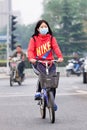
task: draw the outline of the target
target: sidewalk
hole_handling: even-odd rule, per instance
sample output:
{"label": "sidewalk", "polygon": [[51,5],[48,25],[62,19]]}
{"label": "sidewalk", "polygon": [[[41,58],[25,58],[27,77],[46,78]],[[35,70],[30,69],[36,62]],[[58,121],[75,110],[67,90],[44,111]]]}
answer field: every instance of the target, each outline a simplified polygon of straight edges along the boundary
{"label": "sidewalk", "polygon": [[[9,72],[7,72],[7,68],[5,67],[0,67],[0,79],[9,78],[10,76],[9,77]],[[25,69],[25,76],[28,77],[36,77],[38,76],[34,73],[33,69]],[[56,69],[58,70],[56,71],[59,71],[61,76],[65,76],[65,67],[61,67]]]}

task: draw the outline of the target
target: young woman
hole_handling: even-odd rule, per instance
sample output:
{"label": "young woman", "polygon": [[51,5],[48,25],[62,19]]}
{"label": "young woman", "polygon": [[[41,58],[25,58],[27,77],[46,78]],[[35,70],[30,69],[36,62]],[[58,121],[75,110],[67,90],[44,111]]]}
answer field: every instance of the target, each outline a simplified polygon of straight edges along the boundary
{"label": "young woman", "polygon": [[[46,73],[45,72],[45,65],[41,63],[36,64],[36,61],[39,60],[50,60],[48,61],[52,60],[54,59],[53,52],[55,53],[58,58],[58,62],[62,62],[63,61],[63,57],[60,49],[57,42],[55,37],[53,36],[52,31],[47,21],[43,20],[39,20],[36,25],[34,33],[30,39],[28,47],[28,57],[29,61],[33,64],[33,67],[34,69],[39,71],[40,72]],[[35,95],[35,99],[39,99],[37,98],[40,97],[40,93],[41,89],[39,81],[38,82],[37,91]],[[50,62],[49,61],[50,66],[50,73],[56,72],[56,67],[54,63]],[[51,90],[53,91],[54,97],[55,97],[56,90],[55,89]]]}

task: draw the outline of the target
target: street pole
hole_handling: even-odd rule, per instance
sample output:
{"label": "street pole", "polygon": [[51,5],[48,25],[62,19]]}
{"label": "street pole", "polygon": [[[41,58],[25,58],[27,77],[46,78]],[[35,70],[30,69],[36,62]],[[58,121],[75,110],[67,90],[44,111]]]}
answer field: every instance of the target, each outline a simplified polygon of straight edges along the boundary
{"label": "street pole", "polygon": [[7,16],[7,74],[9,74],[9,60],[8,62],[9,56],[9,13]]}
{"label": "street pole", "polygon": [[7,22],[7,74],[9,74],[9,49],[10,39],[9,41],[10,35],[10,21],[11,9],[11,0],[8,0],[8,9]]}

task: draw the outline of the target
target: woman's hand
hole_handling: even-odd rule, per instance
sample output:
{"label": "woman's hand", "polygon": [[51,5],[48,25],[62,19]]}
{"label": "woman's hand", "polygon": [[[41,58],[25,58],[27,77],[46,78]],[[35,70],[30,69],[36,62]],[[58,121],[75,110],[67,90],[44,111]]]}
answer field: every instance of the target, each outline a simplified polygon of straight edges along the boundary
{"label": "woman's hand", "polygon": [[23,62],[25,60],[25,56],[23,54],[22,59]]}
{"label": "woman's hand", "polygon": [[34,64],[36,63],[36,59],[30,59],[30,62]]}
{"label": "woman's hand", "polygon": [[58,62],[63,62],[64,59],[62,58],[58,58]]}

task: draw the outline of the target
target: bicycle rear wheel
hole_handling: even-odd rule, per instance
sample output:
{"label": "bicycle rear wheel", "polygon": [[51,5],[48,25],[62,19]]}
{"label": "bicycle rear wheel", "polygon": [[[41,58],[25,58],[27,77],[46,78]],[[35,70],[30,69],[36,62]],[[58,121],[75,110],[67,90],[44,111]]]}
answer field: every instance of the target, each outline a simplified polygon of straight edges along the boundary
{"label": "bicycle rear wheel", "polygon": [[41,118],[44,119],[46,118],[46,102],[44,98],[40,100],[40,108]]}
{"label": "bicycle rear wheel", "polygon": [[52,92],[50,91],[48,94],[49,106],[48,108],[49,112],[50,122],[53,123],[55,122],[55,117],[54,104],[54,97]]}

